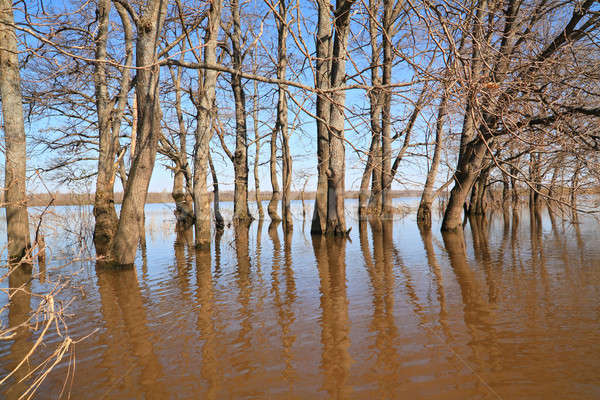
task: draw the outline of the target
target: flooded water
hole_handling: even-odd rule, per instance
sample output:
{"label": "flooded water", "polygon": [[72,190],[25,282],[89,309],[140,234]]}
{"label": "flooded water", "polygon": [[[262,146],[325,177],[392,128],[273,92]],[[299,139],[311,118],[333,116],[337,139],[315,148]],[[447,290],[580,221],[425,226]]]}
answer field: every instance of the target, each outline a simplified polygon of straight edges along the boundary
{"label": "flooded water", "polygon": [[[310,221],[295,220],[293,233],[283,233],[280,225],[269,225],[269,220],[230,228],[215,236],[210,251],[194,250],[191,232],[177,232],[170,204],[147,207],[146,237],[134,270],[108,270],[81,260],[88,256],[74,240],[90,230],[71,218],[62,225],[55,223],[46,240],[54,254],[42,276],[27,284],[40,293],[55,278],[70,271],[77,272],[64,299],[76,298],[69,306],[68,334],[75,339],[91,335],[74,346],[74,363],[66,356],[42,384],[36,398],[57,398],[63,391],[75,399],[259,398],[280,399],[332,398],[483,399],[600,399],[600,231],[597,220],[587,217],[574,224],[545,212],[539,220],[530,220],[528,211],[470,221],[462,234],[440,235],[437,221],[430,233],[418,231],[414,214],[381,223],[360,223],[349,215],[350,240],[310,236]],[[0,343],[0,372],[3,376],[31,347],[36,335],[24,330],[11,340]],[[2,314],[3,324],[19,324],[35,306],[35,299],[23,293]],[[27,385],[14,379],[0,388],[0,397],[17,398]],[[42,353],[50,354],[61,338],[52,332]],[[65,389],[64,382],[74,366],[74,379]],[[348,210],[356,206],[348,201]]]}

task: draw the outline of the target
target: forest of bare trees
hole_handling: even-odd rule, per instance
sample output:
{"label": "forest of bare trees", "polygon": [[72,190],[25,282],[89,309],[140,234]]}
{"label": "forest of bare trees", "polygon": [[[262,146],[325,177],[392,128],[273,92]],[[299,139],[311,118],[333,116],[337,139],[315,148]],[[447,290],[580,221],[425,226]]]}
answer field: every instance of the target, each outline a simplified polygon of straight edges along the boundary
{"label": "forest of bare trees", "polygon": [[[468,1],[300,0],[98,0],[60,3],[0,0],[0,91],[5,162],[5,196],[9,257],[22,259],[31,246],[27,209],[27,179],[33,158],[41,158],[34,170],[59,183],[93,182],[96,253],[113,264],[132,265],[144,226],[144,207],[152,174],[163,163],[172,173],[178,225],[195,226],[195,245],[209,247],[213,231],[225,224],[219,210],[219,176],[224,168],[233,170],[233,223],[247,223],[265,214],[260,203],[254,216],[248,203],[259,199],[261,170],[270,178],[269,218],[293,230],[290,202],[294,177],[302,176],[303,192],[313,173],[294,174],[297,148],[310,142],[314,175],[315,200],[311,232],[318,235],[348,235],[344,198],[355,176],[360,180],[358,210],[361,218],[393,216],[392,189],[404,187],[423,189],[416,219],[426,229],[431,229],[434,200],[444,195],[442,231],[461,230],[466,216],[484,214],[492,207],[513,208],[528,195],[532,210],[546,204],[579,211],[578,196],[598,190],[600,95],[600,3],[590,0],[476,0]],[[115,184],[124,191],[120,212],[115,207]],[[252,180],[256,197],[250,198]]]}

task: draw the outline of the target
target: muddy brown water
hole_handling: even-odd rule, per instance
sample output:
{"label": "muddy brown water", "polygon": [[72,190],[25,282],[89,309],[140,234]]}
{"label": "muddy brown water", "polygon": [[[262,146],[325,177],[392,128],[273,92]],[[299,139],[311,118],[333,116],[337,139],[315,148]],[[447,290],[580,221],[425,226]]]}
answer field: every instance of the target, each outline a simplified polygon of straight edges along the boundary
{"label": "muddy brown water", "polygon": [[[57,225],[46,240],[53,252],[41,283],[39,277],[28,283],[34,292],[42,292],[53,279],[72,270],[78,272],[64,298],[76,297],[68,309],[68,334],[75,339],[92,334],[73,348],[74,363],[67,357],[57,365],[39,389],[36,399],[58,398],[71,367],[75,376],[66,389],[72,399],[194,399],[250,398],[289,399],[326,398],[489,399],[600,399],[600,226],[593,218],[582,218],[577,225],[545,211],[540,220],[530,219],[528,211],[471,220],[463,233],[442,235],[436,222],[431,232],[419,231],[413,214],[391,221],[361,223],[349,216],[350,240],[310,237],[310,221],[295,220],[293,233],[283,233],[281,226],[256,221],[249,226],[230,227],[215,237],[210,251],[193,249],[191,231],[176,233],[170,206],[156,205],[147,209],[146,242],[133,269],[115,271],[97,267],[94,263],[72,261],[84,257],[68,239],[65,226]],[[30,348],[37,335],[24,329],[12,340],[0,342],[0,372],[2,377]],[[2,312],[2,324],[19,324],[35,305],[35,299],[22,294]],[[13,379],[0,388],[0,398],[17,398],[28,385]],[[60,338],[51,332],[41,353],[32,358],[32,365],[51,352]],[[27,277],[15,276],[13,284],[27,281]]]}

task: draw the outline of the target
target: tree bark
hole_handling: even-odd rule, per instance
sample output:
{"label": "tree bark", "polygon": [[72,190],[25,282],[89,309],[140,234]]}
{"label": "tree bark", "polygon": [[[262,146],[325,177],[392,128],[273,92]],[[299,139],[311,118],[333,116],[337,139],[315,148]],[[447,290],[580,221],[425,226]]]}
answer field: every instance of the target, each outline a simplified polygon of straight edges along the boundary
{"label": "tree bark", "polygon": [[[293,226],[292,216],[290,206],[291,187],[292,175],[292,161],[289,143],[288,117],[287,94],[287,85],[280,84],[278,88],[277,121],[277,127],[281,135],[282,141],[282,184],[283,188],[281,208],[282,210],[283,228],[286,232],[292,230]],[[279,0],[279,11],[277,19],[278,35],[278,53],[277,76],[278,80],[285,80],[288,61],[287,54],[287,38],[288,34],[287,17],[287,9],[286,0]]]}
{"label": "tree bark", "polygon": [[[330,95],[330,101],[321,96],[317,96],[318,159],[319,157],[318,172],[319,178],[311,233],[342,235],[346,234],[345,211],[344,207],[345,179],[344,113],[345,95],[345,90],[333,90]],[[331,34],[331,20],[329,14],[330,4],[323,0],[319,0],[318,4],[319,12],[319,17],[317,37],[317,89],[339,88],[344,85],[346,78],[345,65],[347,54],[347,46],[351,7],[355,0],[338,0],[334,14],[334,22],[335,34],[333,43],[330,42]],[[319,122],[326,122],[319,129]],[[331,64],[326,64],[326,60],[331,60]]]}
{"label": "tree bark", "polygon": [[218,177],[217,178],[216,170],[213,164],[212,158],[209,152],[208,159],[211,173],[212,177],[213,187],[213,205],[214,211],[215,223],[217,230],[224,228],[224,220],[220,212],[220,205]]}
{"label": "tree bark", "polygon": [[[236,72],[231,74],[231,85],[234,97],[235,107],[236,135],[236,144],[233,161],[234,165],[234,213],[233,217],[234,221],[251,221],[253,218],[248,208],[248,173],[249,175],[247,152],[247,141],[246,106],[245,93],[242,82],[241,74]],[[241,71],[243,60],[243,53],[241,47],[240,5],[238,0],[232,0],[231,7],[233,26],[233,31],[231,36],[232,52],[232,66],[237,71]]]}
{"label": "tree bark", "polygon": [[97,254],[101,256],[106,255],[118,224],[118,219],[114,204],[114,186],[110,184],[114,160],[116,153],[110,125],[111,111],[109,104],[106,71],[106,49],[108,38],[108,26],[111,2],[107,0],[100,0],[97,6],[98,24],[95,55],[96,61],[94,74],[96,106],[98,119],[99,143],[98,166],[94,206],[95,225],[94,232],[94,241]]}
{"label": "tree bark", "polygon": [[[382,164],[382,216],[387,217],[391,216],[393,212],[391,190],[393,178],[391,167],[391,160],[392,156],[391,147],[391,101],[392,97],[391,88],[387,87],[383,93],[382,118],[381,122],[382,126],[381,132],[382,146]],[[395,3],[391,1],[384,1],[384,8],[382,25],[383,27],[383,36],[382,40],[383,52],[382,81],[383,86],[391,84],[392,66],[393,59],[392,50],[392,11]],[[406,130],[406,136],[410,132]]]}
{"label": "tree bark", "polygon": [[[328,128],[330,109],[330,103],[327,95],[317,92],[316,106],[317,122],[317,156],[318,162],[317,166],[318,176],[317,187],[311,229],[311,233],[326,233],[328,188],[327,175],[329,160],[328,144],[329,140],[329,128]],[[316,38],[316,77],[315,86],[319,89],[324,90],[329,88],[330,84],[331,55],[332,32],[332,28],[330,16],[330,1],[318,0],[318,22]]]}
{"label": "tree bark", "polygon": [[472,188],[470,205],[468,210],[468,214],[471,215],[480,216],[485,215],[487,208],[487,189],[488,179],[491,167],[491,165],[483,169],[479,174]]}
{"label": "tree bark", "polygon": [[259,123],[258,116],[259,107],[258,98],[259,94],[258,89],[258,81],[254,80],[254,85],[253,108],[253,121],[255,149],[255,156],[253,169],[255,185],[255,199],[257,207],[258,213],[258,219],[263,221],[264,217],[264,213],[262,203],[260,197],[260,182],[258,166],[259,166],[260,152],[260,136],[258,127]]}
{"label": "tree bark", "polygon": [[124,194],[118,229],[113,241],[111,258],[114,263],[121,265],[128,265],[133,264],[140,235],[140,226],[143,222],[145,201],[158,147],[161,113],[159,101],[159,68],[157,61],[158,38],[162,29],[166,14],[167,2],[162,0],[152,0],[145,4],[143,14],[138,18],[137,31],[136,54],[137,77],[136,86],[136,95],[138,107],[137,145]]}
{"label": "tree bark", "polygon": [[[378,25],[373,17],[369,18],[369,28],[371,52],[371,84],[372,88],[369,92],[371,137],[371,142],[367,159],[361,182],[359,196],[359,217],[363,218],[368,214],[374,213],[375,209],[378,214],[381,207],[381,167],[379,163],[381,159],[381,89],[379,88],[381,84],[380,69],[380,47],[377,42],[378,32]],[[370,0],[369,5],[369,11],[372,16],[377,15],[379,0]],[[368,187],[371,180],[371,193],[369,197]]]}
{"label": "tree bark", "polygon": [[[210,149],[209,144],[212,137],[214,105],[216,94],[217,71],[207,69],[198,71],[199,86],[198,90],[197,123],[195,134],[193,183],[195,222],[195,247],[210,247],[211,238],[210,197],[207,186],[207,174],[209,166]],[[208,19],[204,40],[204,49],[203,58],[205,63],[216,63],[216,50],[219,30],[221,21],[222,0],[213,0],[209,8]],[[218,210],[218,190],[215,194],[215,218],[218,224],[223,221]],[[215,174],[213,174],[213,185],[216,185]]]}
{"label": "tree bark", "polygon": [[[121,122],[127,102],[130,83],[130,74],[127,68],[121,70],[120,89],[118,94],[116,107],[109,98],[106,68],[108,33],[108,28],[111,2],[107,0],[100,0],[97,5],[98,17],[98,26],[95,56],[96,60],[94,74],[96,108],[98,119],[98,137],[99,141],[98,168],[94,204],[95,225],[94,230],[94,242],[97,255],[102,256],[108,255],[118,224],[118,219],[114,202],[114,183],[119,163],[122,159],[117,160],[119,149],[119,137]],[[126,57],[125,65],[130,66],[133,61],[133,30],[127,13],[120,4],[115,4],[123,25]]]}
{"label": "tree bark", "polygon": [[434,198],[434,194],[433,190],[439,167],[444,140],[443,130],[445,117],[447,112],[447,93],[445,87],[438,108],[438,113],[436,121],[436,128],[435,147],[431,165],[428,172],[422,195],[417,213],[417,223],[425,229],[431,229],[431,217],[432,213],[431,209]]}
{"label": "tree bark", "polygon": [[[173,143],[167,145],[165,151],[173,163],[174,178],[173,183],[172,196],[175,203],[175,208],[174,213],[178,223],[184,230],[192,226],[194,222],[193,201],[191,194],[192,192],[188,162],[187,145],[187,131],[183,115],[181,89],[182,67],[177,67],[176,73],[172,68],[169,68],[175,91],[175,104],[174,106],[178,123],[177,144]],[[186,51],[184,46],[182,52]],[[183,59],[183,52],[180,58]],[[165,143],[167,139],[163,137]]]}
{"label": "tree bark", "polygon": [[24,124],[17,42],[11,0],[0,0],[0,98],[2,102],[2,113],[4,121],[5,151],[5,181],[4,181],[8,252],[9,259],[19,261],[25,257],[30,247],[30,237],[27,207],[26,186],[26,138]]}
{"label": "tree bark", "polygon": [[281,198],[281,193],[278,181],[277,174],[277,135],[278,131],[277,128],[274,128],[271,133],[270,146],[270,157],[269,161],[270,171],[270,176],[272,189],[272,193],[271,198],[268,205],[268,212],[269,216],[272,221],[277,222],[281,221],[281,218],[278,213],[277,209],[279,201]]}
{"label": "tree bark", "polygon": [[[477,100],[475,91],[471,90],[467,97],[460,142],[459,156],[454,177],[455,184],[451,191],[450,196],[442,224],[442,231],[453,231],[461,229],[463,222],[462,213],[474,181],[477,176],[486,150],[485,145],[477,135],[477,130],[475,116]],[[477,5],[472,30],[473,41],[470,64],[470,81],[481,79],[482,71],[482,63],[486,41],[483,30],[483,25],[487,15],[487,0],[480,0]]]}

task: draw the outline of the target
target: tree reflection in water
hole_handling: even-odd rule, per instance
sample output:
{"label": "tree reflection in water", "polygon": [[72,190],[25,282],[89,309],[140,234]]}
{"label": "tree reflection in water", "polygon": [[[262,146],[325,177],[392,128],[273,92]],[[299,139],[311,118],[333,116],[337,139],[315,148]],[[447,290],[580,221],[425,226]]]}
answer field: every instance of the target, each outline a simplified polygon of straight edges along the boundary
{"label": "tree reflection in water", "polygon": [[[11,371],[18,366],[29,352],[33,346],[32,337],[28,322],[32,311],[31,304],[31,289],[32,265],[22,264],[15,267],[8,277],[10,290],[9,289],[8,318],[8,324],[9,328],[15,329],[12,344],[9,349],[8,358],[3,364],[6,363],[3,371]],[[6,385],[0,393],[6,390],[4,394],[8,400],[19,399],[21,395],[27,391],[30,381],[27,377],[31,370],[30,362],[25,362],[15,371]]]}
{"label": "tree reflection in water", "polygon": [[350,347],[348,305],[346,290],[346,274],[345,253],[346,239],[336,236],[324,236],[312,235],[313,248],[319,273],[321,300],[321,332],[322,351],[321,368],[323,372],[323,382],[322,389],[328,392],[329,398],[342,399],[349,398],[351,391],[351,385],[347,382],[352,361],[349,352]]}
{"label": "tree reflection in water", "polygon": [[145,398],[154,399],[167,398],[167,389],[162,365],[158,358],[154,347],[155,339],[149,328],[145,308],[136,273],[135,268],[114,269],[106,266],[99,262],[96,267],[97,281],[101,304],[101,311],[106,330],[104,332],[106,347],[103,356],[102,365],[108,373],[108,381],[105,387],[106,391],[104,395],[109,398],[115,396],[136,396],[137,391],[142,392]]}

